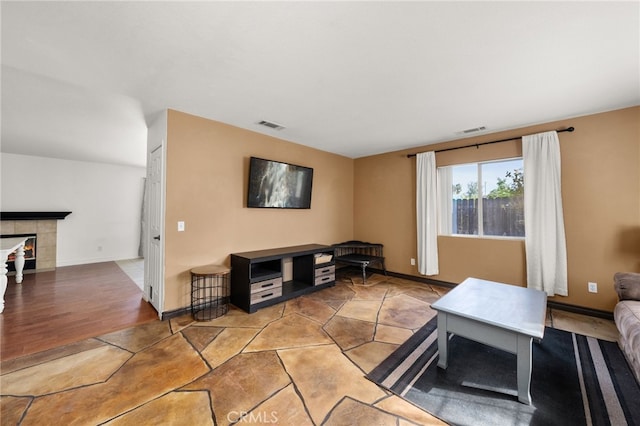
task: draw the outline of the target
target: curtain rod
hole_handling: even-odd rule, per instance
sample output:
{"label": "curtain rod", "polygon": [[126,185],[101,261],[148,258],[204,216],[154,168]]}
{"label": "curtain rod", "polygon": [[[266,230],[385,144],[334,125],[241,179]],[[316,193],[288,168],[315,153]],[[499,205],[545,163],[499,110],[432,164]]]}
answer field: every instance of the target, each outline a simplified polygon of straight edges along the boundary
{"label": "curtain rod", "polygon": [[[443,149],[434,151],[436,153],[455,150],[460,149],[466,148],[473,147],[479,148],[479,146],[498,143],[515,140],[523,138],[523,136],[516,137],[487,142],[480,143],[457,147]],[[572,132],[576,129],[573,127],[569,127],[565,129],[557,130],[555,131],[559,133],[564,132]],[[411,158],[416,156],[418,154],[408,154],[406,158]]]}

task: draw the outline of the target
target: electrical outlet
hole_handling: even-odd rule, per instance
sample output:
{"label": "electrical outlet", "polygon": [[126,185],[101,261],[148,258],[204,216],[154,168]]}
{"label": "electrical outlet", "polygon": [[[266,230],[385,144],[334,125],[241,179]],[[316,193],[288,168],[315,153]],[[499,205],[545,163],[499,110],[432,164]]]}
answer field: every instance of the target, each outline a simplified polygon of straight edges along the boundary
{"label": "electrical outlet", "polygon": [[411,258],[410,260],[410,264],[413,266],[415,266],[416,262],[415,258]]}
{"label": "electrical outlet", "polygon": [[177,224],[177,228],[178,232],[182,232],[185,231],[185,222],[183,221],[178,221]]}
{"label": "electrical outlet", "polygon": [[597,287],[597,283],[595,282],[588,282],[588,291],[592,293],[596,293],[598,292]]}

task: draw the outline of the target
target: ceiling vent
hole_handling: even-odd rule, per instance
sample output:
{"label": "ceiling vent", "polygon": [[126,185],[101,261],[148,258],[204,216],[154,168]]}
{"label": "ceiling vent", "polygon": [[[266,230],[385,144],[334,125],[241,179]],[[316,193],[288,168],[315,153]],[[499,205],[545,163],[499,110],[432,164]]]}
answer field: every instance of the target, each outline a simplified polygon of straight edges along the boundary
{"label": "ceiling vent", "polygon": [[257,124],[277,130],[281,130],[285,129],[285,127],[279,124],[272,122],[264,120],[261,121]]}
{"label": "ceiling vent", "polygon": [[479,127],[462,130],[462,131],[458,133],[462,134],[469,134],[479,132],[486,130],[486,126],[479,126]]}

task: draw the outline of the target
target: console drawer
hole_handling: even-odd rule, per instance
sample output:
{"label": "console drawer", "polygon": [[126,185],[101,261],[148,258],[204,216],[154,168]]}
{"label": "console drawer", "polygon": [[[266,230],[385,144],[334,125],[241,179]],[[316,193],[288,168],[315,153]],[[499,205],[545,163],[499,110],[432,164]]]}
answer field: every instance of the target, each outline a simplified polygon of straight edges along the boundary
{"label": "console drawer", "polygon": [[251,298],[250,303],[253,304],[259,303],[263,301],[269,300],[278,297],[282,296],[282,286],[279,287],[271,288],[266,290],[254,293],[251,294]]}
{"label": "console drawer", "polygon": [[334,274],[329,274],[318,276],[315,279],[314,285],[318,285],[327,283],[333,281],[335,281],[335,274],[333,273]]}
{"label": "console drawer", "polygon": [[318,277],[324,275],[331,274],[335,274],[335,265],[331,265],[329,266],[317,268],[315,270],[315,277]]}
{"label": "console drawer", "polygon": [[282,287],[282,277],[277,277],[279,278],[275,278],[268,280],[262,281],[251,284],[251,294],[275,288]]}

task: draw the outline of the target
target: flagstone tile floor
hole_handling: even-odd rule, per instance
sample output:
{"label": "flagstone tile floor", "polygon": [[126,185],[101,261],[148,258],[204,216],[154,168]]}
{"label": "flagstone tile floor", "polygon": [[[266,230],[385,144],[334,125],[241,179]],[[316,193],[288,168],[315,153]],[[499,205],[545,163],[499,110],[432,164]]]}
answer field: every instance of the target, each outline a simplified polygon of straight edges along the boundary
{"label": "flagstone tile floor", "polygon": [[[248,314],[232,306],[225,316],[206,322],[194,322],[189,315],[149,323],[2,363],[0,381],[1,424],[128,425],[166,424],[177,425],[278,424],[288,425],[439,425],[443,422],[368,381],[364,376],[436,314],[429,305],[447,292],[446,288],[380,275],[371,276],[365,285],[354,275],[344,275],[333,287]],[[618,339],[614,322],[549,309],[546,325],[610,340]]]}

